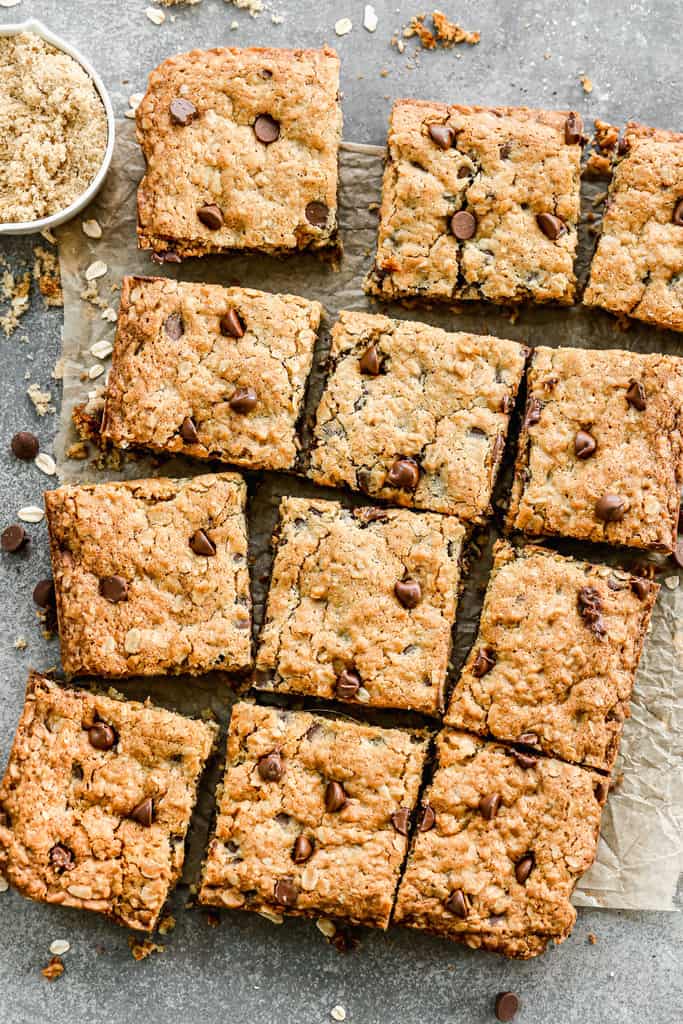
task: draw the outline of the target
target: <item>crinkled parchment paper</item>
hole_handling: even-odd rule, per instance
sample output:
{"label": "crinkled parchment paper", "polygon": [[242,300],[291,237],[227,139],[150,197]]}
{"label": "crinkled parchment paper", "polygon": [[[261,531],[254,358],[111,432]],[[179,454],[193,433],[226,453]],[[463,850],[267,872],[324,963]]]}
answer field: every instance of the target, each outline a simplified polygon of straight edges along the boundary
{"label": "crinkled parchment paper", "polygon": [[[102,362],[88,351],[95,342],[113,338],[115,324],[101,315],[105,307],[117,309],[119,284],[125,273],[157,274],[228,284],[236,283],[275,292],[293,292],[324,302],[329,327],[340,308],[371,309],[360,285],[371,260],[377,225],[376,210],[368,208],[380,200],[383,151],[376,147],[346,145],[341,156],[340,217],[345,253],[340,272],[332,271],[310,255],[280,260],[256,256],[212,257],[159,268],[135,247],[135,190],[144,168],[130,122],[119,123],[115,156],[105,188],[82,219],[96,218],[102,228],[101,240],[87,238],[78,219],[59,231],[59,247],[65,298],[65,320],[62,364],[64,395],[56,453],[62,481],[77,481],[162,474],[180,475],[207,470],[206,466],[180,459],[127,461],[119,473],[95,469],[91,464],[66,459],[65,451],[76,438],[69,418],[73,406],[106,380],[87,373]],[[673,569],[667,572],[635,687],[631,718],[626,725],[617,773],[623,772],[623,781],[611,795],[605,812],[597,860],[576,891],[576,904],[612,908],[673,910],[683,858],[683,624],[683,587]],[[678,352],[682,337],[637,326],[622,334],[610,317],[579,307],[568,310],[541,308],[525,311],[514,324],[504,310],[476,305],[462,312],[392,310],[396,316],[418,318],[447,327],[514,338],[531,343]],[[247,474],[250,493],[250,525],[256,624],[260,621],[270,557],[269,542],[280,495],[321,493],[305,480],[280,474]],[[159,702],[191,714],[210,706],[224,725],[234,692],[224,682],[208,676],[206,680],[176,680],[118,684],[127,694],[149,694]],[[475,558],[461,604],[453,661],[459,665],[472,641],[488,567],[490,543],[480,558]],[[206,786],[201,799],[185,878],[195,880],[211,812],[210,786]],[[319,395],[328,341],[324,330],[319,343],[307,406],[312,411]],[[583,199],[584,214],[598,211],[604,183],[586,184]],[[85,270],[95,261],[104,261],[108,269],[84,300]],[[620,557],[612,552],[575,544],[574,552],[613,561]],[[593,242],[587,231],[581,243],[579,270],[584,275]],[[342,495],[343,500],[355,505],[364,499]]]}

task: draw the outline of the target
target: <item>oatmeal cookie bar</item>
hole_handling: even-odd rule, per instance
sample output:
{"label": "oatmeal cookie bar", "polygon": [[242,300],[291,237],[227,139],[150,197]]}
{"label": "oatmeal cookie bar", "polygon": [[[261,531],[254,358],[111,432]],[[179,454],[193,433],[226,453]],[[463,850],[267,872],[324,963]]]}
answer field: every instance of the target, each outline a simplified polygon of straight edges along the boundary
{"label": "oatmeal cookie bar", "polygon": [[570,304],[574,301],[576,281],[573,265],[577,245],[582,127],[580,116],[572,112],[448,105],[402,99],[394,105],[390,120],[387,163],[383,183],[377,255],[374,268],[366,281],[366,291],[385,300],[419,297],[427,301],[482,300],[505,304],[525,302]]}
{"label": "oatmeal cookie bar", "polygon": [[199,903],[251,910],[266,914],[326,915],[356,923],[387,928],[401,866],[407,849],[411,814],[416,802],[427,746],[426,734],[395,729],[386,729],[299,712],[239,703],[233,709],[228,738],[227,767],[219,802],[216,830],[209,847],[199,898]]}
{"label": "oatmeal cookie bar", "polygon": [[656,583],[607,567],[577,561],[534,546],[516,548],[503,541],[494,546],[494,559],[476,639],[452,695],[445,721],[449,725],[534,747],[567,760],[610,771],[614,764],[644,639],[659,588]]}
{"label": "oatmeal cookie bar", "polygon": [[432,715],[443,710],[443,694],[457,604],[464,529],[456,518],[404,510],[369,508],[347,510],[335,502],[284,497],[280,505],[280,517],[270,592],[256,663],[258,687],[386,707],[413,709]]}
{"label": "oatmeal cookie bar", "polygon": [[457,515],[462,519],[480,521],[489,511],[491,495],[505,444],[508,426],[527,353],[523,345],[505,339],[461,333],[449,333],[422,323],[394,320],[383,316],[341,311],[332,332],[331,356],[333,368],[318,408],[309,474],[317,483],[348,487],[397,504]]}
{"label": "oatmeal cookie bar", "polygon": [[675,547],[679,509],[679,493],[683,472],[683,358],[616,350],[601,351],[567,348],[550,349],[542,346],[534,349],[528,372],[527,407],[520,438],[508,525],[529,535],[556,535],[670,552]]}
{"label": "oatmeal cookie bar", "polygon": [[337,248],[337,163],[342,119],[339,101],[339,60],[333,49],[306,50],[220,48],[206,51],[197,50],[168,58],[150,74],[147,92],[136,112],[137,133],[148,167],[138,189],[138,239],[141,249],[151,249],[162,261],[235,250],[277,253]]}
{"label": "oatmeal cookie bar", "polygon": [[63,666],[67,675],[88,674],[114,677],[185,672],[198,675],[213,669],[232,671],[248,668],[251,662],[251,616],[245,512],[246,486],[238,474],[223,473],[182,480],[163,478],[60,488],[45,494]]}
{"label": "oatmeal cookie bar", "polygon": [[651,128],[632,122],[627,125],[619,150],[622,155],[613,174],[602,224],[602,231],[592,263],[589,282],[583,300],[586,305],[600,307],[618,315],[625,315],[662,327],[683,332],[683,135]]}
{"label": "oatmeal cookie bar", "polygon": [[256,290],[177,282],[171,279],[124,277],[117,329],[101,434],[119,448],[139,446],[206,459],[213,458],[251,468],[286,469],[293,466],[299,449],[297,429],[322,310],[321,305],[295,296],[267,294]]}
{"label": "oatmeal cookie bar", "polygon": [[181,876],[185,842],[201,773],[216,740],[217,726],[189,719],[145,703],[119,700],[63,687],[33,672],[5,776],[0,786],[0,873],[22,894],[36,901],[97,911],[132,929],[153,930],[167,897]]}
{"label": "oatmeal cookie bar", "polygon": [[438,934],[480,948],[527,960],[544,952],[549,941],[562,942],[569,936],[577,915],[569,900],[576,883],[595,859],[601,812],[608,789],[607,781],[597,773],[550,758],[535,758],[480,738],[446,728],[437,739],[438,765],[432,784],[427,790],[396,902],[395,922]]}

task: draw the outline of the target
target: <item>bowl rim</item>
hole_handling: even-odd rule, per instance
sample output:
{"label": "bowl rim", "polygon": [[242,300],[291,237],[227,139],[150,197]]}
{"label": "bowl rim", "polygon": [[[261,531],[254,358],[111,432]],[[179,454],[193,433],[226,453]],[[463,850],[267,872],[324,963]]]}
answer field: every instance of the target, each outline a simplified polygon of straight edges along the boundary
{"label": "bowl rim", "polygon": [[0,235],[34,234],[59,225],[69,220],[84,208],[94,197],[101,187],[110,165],[113,153],[115,140],[115,119],[110,97],[98,72],[77,48],[54,33],[37,18],[29,18],[24,21],[0,25],[0,37],[8,37],[24,33],[36,34],[55,47],[74,59],[88,75],[96,88],[105,109],[108,132],[107,145],[98,171],[86,189],[68,206],[48,216],[33,221],[13,222],[0,222]]}

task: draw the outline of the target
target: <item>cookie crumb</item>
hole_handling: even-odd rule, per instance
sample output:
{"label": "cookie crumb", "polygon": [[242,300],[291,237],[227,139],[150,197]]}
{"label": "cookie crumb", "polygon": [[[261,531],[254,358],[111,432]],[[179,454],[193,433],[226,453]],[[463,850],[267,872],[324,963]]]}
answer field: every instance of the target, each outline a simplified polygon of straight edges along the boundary
{"label": "cookie crumb", "polygon": [[160,935],[164,936],[173,931],[176,926],[176,919],[172,914],[168,914],[163,917],[159,923],[157,930]]}
{"label": "cookie crumb", "polygon": [[140,961],[155,953],[161,954],[165,951],[165,947],[148,939],[141,939],[135,936],[129,936],[129,943],[131,954],[136,961]]}
{"label": "cookie crumb", "polygon": [[41,246],[36,246],[33,251],[34,257],[33,277],[36,281],[46,307],[63,307],[64,303],[59,263],[57,255]]}
{"label": "cookie crumb", "polygon": [[15,639],[14,644],[14,648],[20,651],[26,650],[27,646],[27,641],[24,636],[20,635]]}
{"label": "cookie crumb", "polygon": [[63,962],[59,956],[53,956],[50,960],[48,964],[41,972],[44,978],[50,982],[57,980],[64,972],[64,966]]}
{"label": "cookie crumb", "polygon": [[595,933],[591,932],[589,932],[587,936],[588,942],[592,945],[596,945],[598,941],[598,939]]}
{"label": "cookie crumb", "polygon": [[591,79],[587,75],[583,74],[580,76],[580,80],[584,93],[588,94],[592,93],[593,89],[593,84]]}
{"label": "cookie crumb", "polygon": [[42,417],[55,412],[55,407],[53,403],[51,394],[47,391],[42,390],[38,384],[34,383],[27,388],[27,394],[33,404],[38,415]]}

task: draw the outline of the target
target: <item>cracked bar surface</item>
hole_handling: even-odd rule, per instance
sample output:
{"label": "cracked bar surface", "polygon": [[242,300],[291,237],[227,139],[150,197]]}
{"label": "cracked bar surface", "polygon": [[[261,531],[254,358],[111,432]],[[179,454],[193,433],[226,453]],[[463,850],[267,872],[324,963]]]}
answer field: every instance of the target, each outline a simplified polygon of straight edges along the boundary
{"label": "cracked bar surface", "polygon": [[138,190],[138,240],[141,248],[153,250],[162,260],[241,250],[276,253],[337,248],[337,163],[342,121],[339,99],[339,59],[332,49],[219,48],[206,51],[196,50],[168,58],[151,73],[146,93],[136,112],[137,137],[148,165]]}
{"label": "cracked bar surface", "polygon": [[[572,304],[577,284],[573,267],[580,207],[581,119],[567,111],[546,111],[523,108],[489,108],[400,100],[394,106],[390,118],[387,165],[384,176],[376,264],[366,280],[366,291],[383,299],[419,298],[438,301],[479,300],[513,304],[523,302]],[[457,213],[465,223],[456,228],[452,219]]]}
{"label": "cracked bar surface", "polygon": [[680,485],[683,478],[683,360],[677,357],[616,350],[601,351],[564,348],[552,349],[540,346],[533,351],[527,375],[527,409],[520,437],[508,522],[508,526],[531,536],[555,535],[671,552],[676,544]]}
{"label": "cracked bar surface", "polygon": [[[517,342],[488,336],[446,332],[426,324],[390,319],[384,316],[342,311],[332,331],[331,355],[333,368],[318,408],[309,474],[317,483],[346,487],[402,505],[457,515],[464,520],[481,521],[489,511],[491,495],[504,448],[509,421],[528,350]],[[414,481],[393,481],[397,463],[406,463]]]}
{"label": "cracked bar surface", "polygon": [[[323,306],[295,296],[270,294],[249,289],[183,283],[164,278],[144,279],[124,277],[117,329],[101,434],[119,447],[139,446],[206,459],[215,458],[242,466],[265,469],[288,469],[294,464],[299,448],[297,427]],[[253,389],[253,408],[245,410],[234,397],[240,389]]]}
{"label": "cracked bar surface", "polygon": [[221,793],[215,833],[209,847],[199,898],[199,903],[258,911],[267,915],[327,915],[355,923],[387,928],[401,866],[407,847],[410,815],[416,802],[427,749],[427,733],[373,727],[302,712],[263,707],[243,702],[234,705],[229,729],[226,772]]}
{"label": "cracked bar surface", "polygon": [[423,829],[415,834],[398,893],[394,922],[438,934],[480,948],[527,960],[544,952],[550,939],[559,944],[569,936],[577,915],[569,900],[576,883],[595,859],[602,807],[607,791],[606,780],[594,772],[550,758],[539,758],[524,768],[512,749],[447,728],[437,738],[438,768],[423,801]]}
{"label": "cracked bar surface", "polygon": [[683,135],[630,122],[626,127],[619,152],[625,151],[614,170],[602,224],[602,231],[591,266],[590,278],[583,300],[586,304],[677,331],[683,331]]}
{"label": "cracked bar surface", "polygon": [[99,912],[131,929],[153,930],[170,891],[180,878],[184,857],[184,846],[201,774],[216,739],[217,727],[145,704],[119,700],[64,688],[34,672],[29,679],[25,703],[0,791],[0,872],[20,893],[33,900]]}
{"label": "cracked bar surface", "polygon": [[238,474],[224,473],[179,480],[163,478],[60,488],[45,494],[63,667],[67,675],[88,674],[113,677],[186,672],[195,675],[214,669],[236,672],[251,665],[251,614],[245,513],[246,485]]}
{"label": "cracked bar surface", "polygon": [[516,741],[573,762],[609,771],[613,767],[629,705],[634,679],[659,585],[612,568],[577,561],[534,546],[516,548],[506,542],[497,542],[478,632],[453,693],[445,720],[448,725],[509,741]]}
{"label": "cracked bar surface", "polygon": [[284,498],[281,503],[275,558],[265,620],[256,661],[258,687],[386,707],[413,709],[433,714],[441,711],[458,596],[461,554],[465,530],[455,518],[403,510],[369,508],[349,510],[334,502]]}

